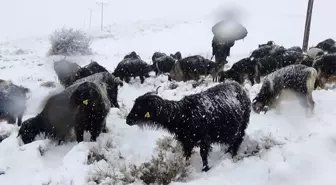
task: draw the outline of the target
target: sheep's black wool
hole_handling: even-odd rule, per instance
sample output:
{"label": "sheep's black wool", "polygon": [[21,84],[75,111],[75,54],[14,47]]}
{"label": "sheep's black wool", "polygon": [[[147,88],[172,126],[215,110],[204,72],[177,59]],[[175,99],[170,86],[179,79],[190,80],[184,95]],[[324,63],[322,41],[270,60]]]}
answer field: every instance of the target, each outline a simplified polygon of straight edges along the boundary
{"label": "sheep's black wool", "polygon": [[75,81],[89,76],[94,74],[104,72],[108,72],[108,70],[99,64],[95,61],[91,61],[89,64],[79,69],[75,74],[74,81],[75,79]]}
{"label": "sheep's black wool", "polygon": [[118,77],[122,80],[125,80],[126,83],[129,83],[131,77],[135,78],[136,77],[140,77],[141,83],[144,83],[145,77],[148,78],[151,71],[153,71],[152,65],[147,64],[146,62],[138,58],[127,58],[119,62],[119,63],[113,73],[114,76]]}
{"label": "sheep's black wool", "polygon": [[125,56],[123,59],[141,59],[139,55],[134,51],[132,51],[132,52],[126,55]]}
{"label": "sheep's black wool", "polygon": [[65,88],[73,84],[73,83],[76,79],[75,73],[76,75],[76,73],[81,67],[77,64],[64,59],[57,61],[54,62],[54,64],[53,68],[57,75],[61,85],[63,85]]}
{"label": "sheep's black wool", "polygon": [[266,56],[260,57],[262,58],[256,58],[252,57],[251,56],[252,60],[257,60],[258,69],[259,69],[260,76],[265,76],[283,67],[284,63],[284,55],[286,51],[284,47],[280,46],[273,46],[273,47]]}
{"label": "sheep's black wool", "polygon": [[91,82],[83,81],[85,82],[73,84],[63,91],[49,97],[46,101],[46,103],[43,109],[38,115],[23,122],[18,134],[25,144],[33,142],[36,136],[41,133],[45,133],[45,135],[60,142],[70,138],[72,129],[74,129],[79,142],[83,140],[82,135],[82,130],[87,130],[91,132],[91,140],[95,140],[98,130],[101,130],[105,123],[101,121],[106,117],[111,105],[107,95],[105,82]]}
{"label": "sheep's black wool", "polygon": [[274,46],[272,43],[271,45],[267,44],[262,44],[264,45],[259,45],[259,47],[252,52],[250,56],[250,57],[254,59],[258,59],[269,55],[271,50],[275,47]]}
{"label": "sheep's black wool", "polygon": [[182,59],[182,55],[180,51],[178,51],[174,54],[170,54],[170,56],[177,60],[178,60]]}
{"label": "sheep's black wool", "polygon": [[175,63],[176,59],[171,56],[166,55],[165,53],[155,52],[152,57],[152,61],[153,61],[152,67],[154,70],[154,71],[156,74],[157,75],[164,73],[169,73],[173,67]]}
{"label": "sheep's black wool", "polygon": [[207,158],[210,151],[212,143],[227,144],[229,147],[228,152],[235,156],[243,140],[249,121],[251,109],[251,102],[246,92],[237,82],[231,81],[226,81],[203,92],[187,96],[178,101],[166,100],[160,97],[155,93],[147,93],[137,98],[131,110],[126,119],[127,125],[146,125],[154,127],[160,127],[165,129],[175,135],[176,139],[182,143],[184,150],[184,154],[187,159],[191,156],[193,148],[199,146],[203,164],[203,171],[209,170],[208,162]]}
{"label": "sheep's black wool", "polygon": [[274,108],[279,104],[279,99],[276,98],[285,90],[290,90],[294,92],[298,97],[304,107],[310,108],[312,111],[314,108],[314,102],[312,97],[312,93],[317,76],[317,72],[314,68],[305,66],[306,65],[298,64],[296,65],[290,65],[286,67],[280,69],[270,74],[263,79],[263,84],[258,94],[253,100],[252,106],[254,111],[258,113],[262,111],[266,111],[270,108]]}
{"label": "sheep's black wool", "polygon": [[106,117],[109,112],[110,108],[110,104],[106,92],[106,84],[102,83],[98,84],[91,82],[84,82],[78,86],[75,91],[71,94],[70,99],[69,106],[70,104],[70,110],[74,111],[73,121],[75,133],[76,134],[77,142],[83,141],[83,137],[84,131],[89,131],[91,134],[91,141],[96,141],[96,139],[99,135],[106,127]]}
{"label": "sheep's black wool", "polygon": [[0,117],[2,120],[6,120],[8,123],[13,124],[17,121],[18,126],[21,126],[22,120],[23,115],[26,109],[26,107],[27,93],[31,91],[29,89],[22,86],[20,86],[16,85],[9,81],[1,80],[0,85]]}
{"label": "sheep's black wool", "polygon": [[254,85],[254,83],[260,83],[260,75],[258,66],[256,60],[251,60],[251,58],[245,58],[233,64],[231,68],[229,70],[225,71],[221,71],[219,74],[219,81],[223,81],[227,79],[229,79],[237,81],[238,83],[243,84],[244,80],[247,78],[251,83],[251,85]]}
{"label": "sheep's black wool", "polygon": [[212,75],[214,82],[219,72],[223,70],[225,63],[226,62],[214,62],[199,55],[194,55],[182,59],[177,61],[170,72],[170,78],[177,81],[199,80],[200,76],[202,75],[206,76],[210,74]]}
{"label": "sheep's black wool", "polygon": [[282,56],[282,67],[285,67],[289,65],[298,64],[302,62],[300,61],[303,61],[306,56],[307,55],[302,52],[288,49],[287,49],[285,53]]}
{"label": "sheep's black wool", "polygon": [[288,48],[287,51],[293,51],[303,53],[303,51],[301,47],[297,46],[295,46]]}
{"label": "sheep's black wool", "polygon": [[318,78],[315,87],[318,87],[325,88],[325,84],[328,83],[335,83],[336,81],[336,54],[325,54],[315,60],[315,62],[313,65],[313,67],[317,70]]}
{"label": "sheep's black wool", "polygon": [[166,56],[166,54],[162,52],[154,52],[153,56],[152,57],[152,61],[153,63],[156,59],[161,57]]}
{"label": "sheep's black wool", "polygon": [[117,78],[113,75],[107,72],[99,72],[101,73],[96,73],[87,77],[80,79],[74,82],[75,83],[81,83],[85,81],[92,82],[102,82],[106,83],[106,88],[107,94],[111,104],[111,107],[115,107],[120,108],[120,107],[117,100],[118,94],[118,88],[119,86],[123,86],[123,82],[118,78]]}
{"label": "sheep's black wool", "polygon": [[316,45],[316,48],[319,48],[329,53],[335,53],[336,51],[336,43],[333,39],[329,38],[320,42]]}

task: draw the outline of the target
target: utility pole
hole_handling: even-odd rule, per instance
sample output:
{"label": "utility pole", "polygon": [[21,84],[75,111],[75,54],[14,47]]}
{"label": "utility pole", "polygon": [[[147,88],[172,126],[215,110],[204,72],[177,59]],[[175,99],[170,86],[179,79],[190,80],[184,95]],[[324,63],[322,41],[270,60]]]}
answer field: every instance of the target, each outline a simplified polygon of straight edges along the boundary
{"label": "utility pole", "polygon": [[311,20],[312,16],[313,6],[314,0],[309,0],[308,3],[307,11],[306,15],[306,19],[304,32],[303,43],[302,49],[305,53],[307,51],[308,47],[309,38],[310,32]]}
{"label": "utility pole", "polygon": [[91,24],[92,16],[92,9],[90,9],[90,13],[89,24],[89,28],[91,28]]}
{"label": "utility pole", "polygon": [[102,1],[101,6],[101,32],[103,29],[103,10],[104,4]]}
{"label": "utility pole", "polygon": [[100,2],[95,2],[99,5],[101,5],[101,30],[103,30],[103,24],[104,10],[104,5],[106,5],[110,2],[109,1],[103,0],[102,1],[100,0]]}

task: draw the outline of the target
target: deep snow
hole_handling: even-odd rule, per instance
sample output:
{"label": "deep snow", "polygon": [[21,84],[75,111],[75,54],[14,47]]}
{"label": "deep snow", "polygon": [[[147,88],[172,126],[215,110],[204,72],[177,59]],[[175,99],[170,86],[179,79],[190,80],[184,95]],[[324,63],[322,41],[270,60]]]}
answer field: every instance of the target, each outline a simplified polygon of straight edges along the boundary
{"label": "deep snow", "polygon": [[[242,41],[238,41],[232,49],[232,56],[228,58],[230,64],[248,55],[258,44],[272,40],[287,47],[297,45],[301,47],[307,0],[262,0],[246,1],[242,0],[230,1],[217,0],[201,1],[190,0],[178,1],[131,0],[113,1],[105,7],[104,32],[100,32],[100,7],[90,0],[64,0],[52,1],[34,0],[26,1],[12,0],[10,1],[0,1],[0,21],[3,25],[0,32],[0,79],[11,79],[15,83],[29,87],[32,91],[24,119],[34,116],[41,109],[40,105],[49,92],[62,89],[59,84],[54,90],[39,86],[44,81],[56,81],[56,76],[52,68],[52,61],[60,57],[45,57],[49,47],[48,35],[54,30],[64,26],[84,29],[94,40],[92,46],[95,56],[68,57],[82,65],[88,64],[91,59],[95,60],[112,71],[125,54],[134,50],[148,63],[154,51],[173,53],[179,50],[183,57],[194,54],[201,54],[207,57],[211,57],[211,26],[216,22],[214,12],[223,5],[227,10],[231,7],[239,12],[235,15],[247,28],[250,34]],[[336,99],[334,90],[321,90],[312,92],[316,104],[315,115],[311,118],[306,118],[304,112],[294,100],[284,103],[283,112],[279,115],[274,111],[258,115],[252,113],[247,133],[251,140],[259,141],[266,137],[270,137],[282,144],[263,151],[255,156],[247,157],[235,162],[216,146],[210,156],[209,163],[213,168],[207,173],[200,173],[201,161],[198,151],[193,155],[193,167],[196,171],[187,184],[260,185],[335,184],[336,178],[333,172],[336,161],[336,126],[332,124],[336,114],[335,107]],[[18,127],[0,122],[0,134],[12,134],[0,144],[0,175],[0,184],[13,185],[40,185],[48,182],[52,184],[77,185],[85,184],[91,167],[85,164],[89,149],[98,143],[71,143],[57,147],[46,140],[40,140],[21,147],[16,138]],[[130,127],[125,124],[125,111],[112,108],[108,118],[108,126],[113,133],[103,134],[98,142],[111,138],[118,149],[128,162],[140,163],[149,159],[155,146],[155,140],[168,134],[162,131],[142,130],[136,127]],[[134,99],[160,85],[159,94],[164,98],[177,100],[186,95],[201,91],[216,84],[211,82],[193,89],[191,83],[178,83],[179,87],[173,91],[168,89],[169,83],[166,76],[147,79],[144,84],[140,84],[139,78],[119,89],[119,102],[125,104],[127,110],[131,109]],[[336,4],[333,0],[315,1],[310,40],[310,46],[326,38],[335,37],[336,27],[328,22]],[[252,100],[262,84],[258,84],[252,87],[246,84]],[[43,157],[38,150],[39,145],[47,149]],[[92,23],[89,29],[89,9],[92,9]],[[20,48],[24,52],[17,52]]]}

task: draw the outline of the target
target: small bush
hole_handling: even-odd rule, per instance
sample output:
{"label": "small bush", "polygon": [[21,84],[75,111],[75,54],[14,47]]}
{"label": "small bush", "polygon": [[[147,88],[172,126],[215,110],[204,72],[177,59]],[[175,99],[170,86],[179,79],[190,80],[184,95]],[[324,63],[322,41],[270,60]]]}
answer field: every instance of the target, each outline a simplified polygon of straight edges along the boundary
{"label": "small bush", "polygon": [[91,41],[81,30],[67,29],[64,28],[60,30],[56,30],[50,37],[51,47],[48,53],[48,55],[67,55],[65,56],[72,55],[87,55],[92,54],[92,51],[90,47],[91,43]]}
{"label": "small bush", "polygon": [[184,181],[187,177],[190,172],[191,172],[190,161],[186,161],[183,155],[183,151],[182,146],[178,143],[171,137],[166,137],[157,141],[157,146],[156,150],[157,152],[157,156],[153,156],[150,162],[143,163],[138,167],[133,165],[131,169],[131,173],[141,180],[146,184],[150,184],[167,185],[174,181]]}
{"label": "small bush", "polygon": [[[182,147],[177,141],[170,137],[165,137],[157,141],[157,146],[155,150],[155,155],[153,155],[150,161],[138,165],[122,163],[124,157],[122,157],[120,153],[116,153],[113,155],[113,159],[111,159],[106,163],[102,163],[102,167],[96,167],[95,171],[89,177],[89,184],[100,184],[104,185],[106,184],[125,185],[130,184],[136,182],[142,182],[147,185],[152,184],[163,185],[167,185],[174,181],[183,181],[187,178],[191,171],[190,161],[186,161],[183,156],[183,152]],[[111,152],[105,152],[107,153],[111,154]]]}
{"label": "small bush", "polygon": [[123,102],[122,101],[118,112],[117,111],[117,115],[121,118],[126,119],[127,116],[130,111],[127,107],[125,103]]}

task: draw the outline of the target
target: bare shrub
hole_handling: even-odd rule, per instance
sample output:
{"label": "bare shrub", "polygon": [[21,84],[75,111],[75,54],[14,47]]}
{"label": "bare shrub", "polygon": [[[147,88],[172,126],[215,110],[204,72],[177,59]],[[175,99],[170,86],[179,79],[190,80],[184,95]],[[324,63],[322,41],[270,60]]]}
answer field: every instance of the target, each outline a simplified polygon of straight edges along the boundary
{"label": "bare shrub", "polygon": [[112,160],[111,159],[102,167],[95,166],[96,168],[95,170],[89,178],[89,184],[102,184],[124,185],[136,182],[142,182],[147,185],[152,184],[167,185],[174,181],[185,181],[190,173],[191,171],[191,166],[190,161],[186,161],[183,154],[182,146],[175,140],[171,137],[165,137],[158,140],[157,145],[155,152],[150,161],[143,163],[139,165],[129,164],[122,162],[124,158],[120,153],[114,156]]}
{"label": "bare shrub", "polygon": [[141,180],[146,184],[150,184],[167,185],[174,181],[184,181],[187,177],[191,171],[191,167],[190,160],[186,161],[183,155],[183,150],[181,145],[171,137],[165,137],[157,141],[157,145],[156,149],[157,155],[152,157],[150,161],[142,164],[138,167],[133,165],[130,172]]}
{"label": "bare shrub", "polygon": [[64,28],[60,30],[56,30],[50,37],[51,47],[48,53],[49,57],[51,55],[86,55],[92,54],[92,51],[90,47],[91,43],[91,42],[90,38],[86,36],[83,32],[79,30],[75,30],[71,28],[69,29]]}
{"label": "bare shrub", "polygon": [[126,119],[127,116],[130,111],[127,107],[125,103],[123,102],[122,101],[118,112],[117,111],[117,115],[121,118]]}

